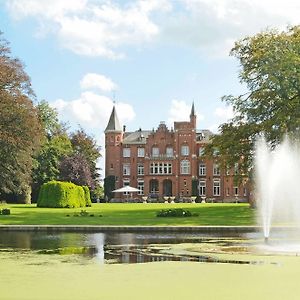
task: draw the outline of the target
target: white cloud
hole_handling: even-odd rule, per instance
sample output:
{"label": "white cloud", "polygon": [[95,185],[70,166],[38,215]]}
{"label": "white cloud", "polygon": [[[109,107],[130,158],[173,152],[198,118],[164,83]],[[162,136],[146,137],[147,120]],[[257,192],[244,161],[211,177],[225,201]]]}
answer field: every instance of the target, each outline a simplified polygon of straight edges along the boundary
{"label": "white cloud", "polygon": [[110,92],[117,89],[117,85],[109,78],[103,75],[94,73],[89,73],[85,75],[80,82],[80,87],[85,90],[87,89],[91,89],[96,88],[101,90],[105,92]]}
{"label": "white cloud", "polygon": [[[167,120],[167,124],[170,128],[174,126],[174,121],[189,121],[190,117],[191,109],[191,104],[189,104],[182,100],[179,100],[173,99],[171,103],[171,106],[169,112],[169,116]],[[197,117],[197,121],[205,119],[204,118],[204,116],[198,112],[196,112]]]}
{"label": "white cloud", "polygon": [[143,46],[147,43],[159,40],[164,43],[171,43],[183,46],[193,47],[205,51],[210,54],[227,55],[234,41],[246,35],[251,35],[268,27],[284,28],[288,25],[299,24],[300,1],[291,0],[179,0],[175,1],[169,0],[133,0],[123,1],[101,0],[6,0],[7,6],[10,13],[15,19],[37,18],[39,26],[38,31],[39,35],[44,35],[50,32],[57,36],[62,46],[77,54],[92,56],[100,56],[112,59],[125,57],[124,46]]}
{"label": "white cloud", "polygon": [[[108,97],[101,95],[95,93],[90,91],[87,91],[82,93],[78,99],[70,100],[58,99],[51,103],[51,106],[57,109],[61,119],[68,122],[72,125],[79,124],[83,126],[94,130],[96,129],[102,131],[104,130],[107,124],[113,105],[113,101]],[[135,117],[135,113],[132,106],[126,103],[120,102],[116,104],[117,113],[121,123],[132,121]]]}
{"label": "white cloud", "polygon": [[232,106],[227,106],[223,107],[217,107],[215,110],[214,114],[221,122],[225,122],[232,118],[233,118],[234,114]]}
{"label": "white cloud", "polygon": [[300,1],[288,0],[284,1],[280,0],[213,0],[181,0],[182,7],[167,18],[162,30],[163,34],[162,39],[176,44],[193,47],[202,50],[211,55],[228,55],[229,50],[233,47],[234,41],[248,35],[254,34],[269,27],[274,27],[282,29],[291,24],[299,24]]}
{"label": "white cloud", "polygon": [[28,17],[36,17],[38,18],[43,17],[47,19],[55,21],[67,14],[73,13],[79,13],[83,11],[86,7],[88,0],[50,0],[11,0],[7,2],[7,6],[12,16],[16,19],[20,19]]}
{"label": "white cloud", "polygon": [[111,1],[99,1],[77,0],[73,1],[65,0],[57,0],[53,1],[43,0],[12,0],[7,2],[7,6],[11,15],[18,19],[29,17],[34,17],[38,19],[40,23],[39,31],[50,31],[55,33],[58,37],[62,46],[80,55],[97,56],[101,56],[113,59],[122,58],[125,54],[119,49],[123,46],[130,45],[142,45],[146,42],[151,41],[159,32],[159,26],[153,22],[150,17],[152,13],[169,9],[169,2],[166,0],[148,0],[132,1],[123,6],[115,4]]}

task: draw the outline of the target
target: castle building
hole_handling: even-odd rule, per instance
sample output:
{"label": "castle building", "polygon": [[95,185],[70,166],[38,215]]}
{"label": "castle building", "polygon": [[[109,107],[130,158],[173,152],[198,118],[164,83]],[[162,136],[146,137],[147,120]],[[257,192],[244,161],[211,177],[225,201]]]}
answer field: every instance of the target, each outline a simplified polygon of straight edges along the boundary
{"label": "castle building", "polygon": [[[115,188],[120,188],[127,185],[138,188],[137,197],[147,196],[161,198],[165,196],[173,196],[177,199],[195,196],[202,200],[220,202],[248,201],[248,193],[247,184],[243,183],[238,186],[234,184],[234,170],[221,171],[216,155],[215,159],[206,159],[203,154],[205,145],[210,142],[212,134],[209,130],[197,130],[195,109],[193,103],[189,121],[179,122],[174,122],[174,129],[168,129],[164,122],[161,122],[156,130],[139,130],[132,132],[126,132],[126,127],[121,126],[114,106],[105,131],[105,178],[113,178]],[[127,195],[115,195],[121,198]]]}

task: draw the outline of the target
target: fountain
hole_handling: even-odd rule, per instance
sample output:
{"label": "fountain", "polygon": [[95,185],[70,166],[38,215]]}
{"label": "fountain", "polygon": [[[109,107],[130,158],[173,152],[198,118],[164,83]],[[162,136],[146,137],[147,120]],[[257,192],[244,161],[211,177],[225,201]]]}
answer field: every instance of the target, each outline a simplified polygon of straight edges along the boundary
{"label": "fountain", "polygon": [[255,166],[256,174],[256,184],[257,202],[259,210],[259,223],[262,225],[265,242],[268,243],[272,225],[292,227],[300,230],[300,157],[299,144],[287,138],[280,144],[276,148],[271,150],[267,142],[262,138],[257,142],[256,149]]}

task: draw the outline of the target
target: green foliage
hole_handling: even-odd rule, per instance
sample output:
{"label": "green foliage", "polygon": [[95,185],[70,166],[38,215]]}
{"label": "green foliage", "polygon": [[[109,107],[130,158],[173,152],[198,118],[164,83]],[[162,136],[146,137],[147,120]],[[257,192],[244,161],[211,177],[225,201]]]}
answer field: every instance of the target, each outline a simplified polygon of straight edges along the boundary
{"label": "green foliage", "polygon": [[51,181],[42,185],[40,191],[37,204],[38,207],[61,207],[72,208],[85,207],[87,203],[86,202],[86,198],[85,193],[83,187],[67,182]]}
{"label": "green foliage", "polygon": [[97,144],[96,140],[92,136],[88,135],[82,128],[74,133],[72,133],[70,137],[73,149],[73,154],[82,156],[87,162],[92,179],[92,183],[88,185],[93,190],[99,183],[100,176],[99,172],[99,168],[97,168],[97,162],[101,155],[100,151],[101,149]]}
{"label": "green foliage", "polygon": [[192,215],[192,213],[190,211],[182,209],[183,208],[176,208],[178,209],[173,209],[163,210],[159,211],[156,216],[159,217],[191,217]]}
{"label": "green foliage", "polygon": [[62,157],[71,153],[72,151],[72,146],[69,138],[66,133],[61,133],[63,134],[56,135],[46,140],[42,146],[40,151],[35,160],[35,165],[33,173],[33,181],[35,185],[39,186],[44,183],[53,180],[57,180],[59,176],[59,164]]}
{"label": "green foliage", "polygon": [[90,191],[89,187],[85,186],[82,186],[83,190],[84,190],[84,194],[85,198],[86,206],[89,207],[92,205],[90,193]]}
{"label": "green foliage", "polygon": [[0,194],[10,193],[14,193],[18,194],[22,193],[22,189],[30,183],[32,164],[32,157],[39,146],[41,135],[40,125],[36,110],[33,105],[32,99],[34,94],[31,88],[29,76],[25,73],[23,64],[17,59],[12,56],[8,43],[2,39],[0,31]]}
{"label": "green foliage", "polygon": [[273,148],[283,139],[285,134],[290,134],[299,138],[300,122],[300,26],[294,26],[282,32],[271,30],[263,32],[251,37],[247,37],[237,42],[232,50],[231,55],[237,58],[241,65],[239,76],[241,82],[247,86],[248,92],[242,95],[236,96],[231,95],[222,97],[224,101],[233,107],[236,116],[227,123],[220,126],[221,135],[215,135],[209,148],[215,147],[219,149],[222,160],[232,167],[239,162],[239,174],[250,174],[253,163],[254,147],[257,137],[263,134]]}
{"label": "green foliage", "polygon": [[9,208],[5,208],[0,210],[0,215],[10,215],[10,209]]}
{"label": "green foliage", "polygon": [[91,196],[93,200],[98,199],[103,199],[104,197],[104,187],[102,187],[102,186],[98,184],[95,188],[91,193]]}
{"label": "green foliage", "polygon": [[43,100],[36,106],[38,113],[38,115],[40,119],[44,132],[45,137],[49,137],[48,138],[64,131],[63,125],[59,122],[58,115],[58,111],[57,113],[56,109],[52,108],[47,101]]}
{"label": "green foliage", "polygon": [[115,190],[115,186],[116,178],[115,176],[109,176],[104,179],[104,194],[106,198],[107,196],[109,200],[110,199],[113,197],[112,191]]}
{"label": "green foliage", "polygon": [[[87,216],[91,217],[93,217],[96,215],[92,214],[91,214],[85,210],[82,210],[78,213],[74,213],[74,216],[77,217],[89,217]],[[66,215],[69,216],[71,215]],[[102,216],[101,214],[100,216]]]}

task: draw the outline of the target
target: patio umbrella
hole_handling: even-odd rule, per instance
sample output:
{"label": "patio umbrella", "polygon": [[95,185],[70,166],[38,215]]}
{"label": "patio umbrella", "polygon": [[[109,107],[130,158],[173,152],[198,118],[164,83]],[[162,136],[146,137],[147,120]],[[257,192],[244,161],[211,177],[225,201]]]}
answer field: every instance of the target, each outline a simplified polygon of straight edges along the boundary
{"label": "patio umbrella", "polygon": [[116,193],[119,192],[129,192],[129,193],[141,191],[139,189],[129,186],[124,186],[124,187],[111,191]]}

